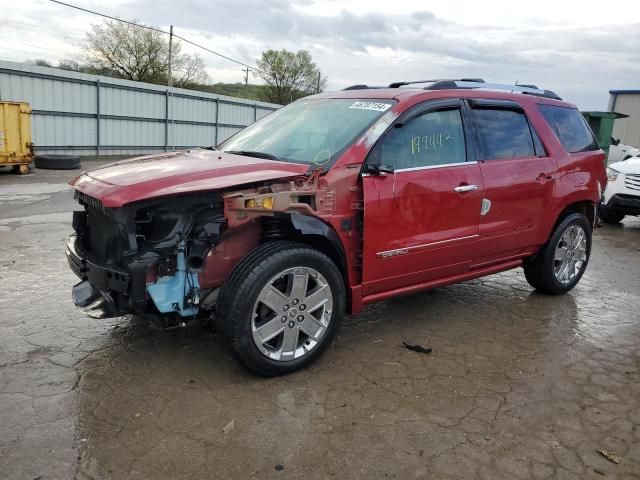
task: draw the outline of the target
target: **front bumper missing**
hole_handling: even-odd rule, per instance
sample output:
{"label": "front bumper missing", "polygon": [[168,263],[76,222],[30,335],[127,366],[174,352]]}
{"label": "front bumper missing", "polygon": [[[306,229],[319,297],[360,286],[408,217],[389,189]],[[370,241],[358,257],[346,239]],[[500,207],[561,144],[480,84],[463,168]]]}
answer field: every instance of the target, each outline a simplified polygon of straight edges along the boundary
{"label": "front bumper missing", "polygon": [[88,280],[84,280],[74,286],[72,290],[72,298],[74,303],[81,312],[88,317],[100,319],[118,317],[124,313],[119,311],[116,304],[110,294],[106,292],[102,292],[96,289]]}
{"label": "front bumper missing", "polygon": [[87,253],[82,250],[75,235],[71,235],[66,250],[66,255],[70,268],[82,281],[74,286],[72,290],[72,298],[75,304],[82,313],[92,318],[110,318],[120,316],[126,313],[119,308],[117,303],[114,299],[113,293],[127,294],[129,286],[129,276],[126,272],[102,266],[91,260]]}

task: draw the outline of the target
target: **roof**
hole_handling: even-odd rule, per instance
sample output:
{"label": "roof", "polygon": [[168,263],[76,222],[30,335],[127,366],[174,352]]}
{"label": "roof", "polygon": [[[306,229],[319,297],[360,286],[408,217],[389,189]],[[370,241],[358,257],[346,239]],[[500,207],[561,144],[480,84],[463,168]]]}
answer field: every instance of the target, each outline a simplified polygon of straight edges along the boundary
{"label": "roof", "polygon": [[361,99],[388,99],[386,100],[394,99],[402,102],[407,101],[415,97],[420,97],[420,100],[443,98],[476,98],[509,99],[523,104],[528,102],[535,103],[541,103],[565,106],[574,106],[567,102],[538,96],[515,93],[478,88],[470,89],[453,89],[427,90],[420,88],[404,88],[378,88],[351,90],[344,90],[333,92],[322,93],[312,96],[316,98]]}
{"label": "roof", "polygon": [[618,95],[621,94],[640,94],[640,89],[618,89],[616,90],[609,90],[609,93]]}

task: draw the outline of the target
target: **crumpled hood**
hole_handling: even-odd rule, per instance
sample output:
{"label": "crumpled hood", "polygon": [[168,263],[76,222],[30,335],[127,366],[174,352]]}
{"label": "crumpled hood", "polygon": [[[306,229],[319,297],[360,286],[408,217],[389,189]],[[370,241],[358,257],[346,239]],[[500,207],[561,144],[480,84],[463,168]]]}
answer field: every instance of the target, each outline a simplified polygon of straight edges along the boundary
{"label": "crumpled hood", "polygon": [[77,190],[100,200],[105,207],[119,207],[125,204],[141,200],[193,192],[221,189],[251,183],[303,175],[308,171],[308,165],[262,159],[201,149],[140,157],[114,163],[85,172],[69,183]]}
{"label": "crumpled hood", "polygon": [[640,174],[640,157],[632,157],[630,159],[614,163],[607,166],[621,173],[626,174]]}

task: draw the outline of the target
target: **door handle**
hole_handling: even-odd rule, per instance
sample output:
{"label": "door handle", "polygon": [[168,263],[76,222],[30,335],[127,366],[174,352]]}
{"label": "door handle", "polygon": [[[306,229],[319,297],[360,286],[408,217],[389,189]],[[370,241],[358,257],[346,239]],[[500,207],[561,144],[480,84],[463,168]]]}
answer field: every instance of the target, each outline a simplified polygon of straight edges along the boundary
{"label": "door handle", "polygon": [[461,185],[454,188],[454,191],[458,193],[462,193],[474,191],[478,190],[478,186],[476,185]]}

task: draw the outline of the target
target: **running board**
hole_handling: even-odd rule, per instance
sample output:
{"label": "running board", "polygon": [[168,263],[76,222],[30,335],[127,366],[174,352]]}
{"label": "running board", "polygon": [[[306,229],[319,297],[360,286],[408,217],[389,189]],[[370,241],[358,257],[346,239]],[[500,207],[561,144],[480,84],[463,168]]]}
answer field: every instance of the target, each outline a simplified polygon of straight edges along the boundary
{"label": "running board", "polygon": [[448,285],[462,282],[519,267],[523,263],[522,259],[518,259],[494,265],[489,266],[482,268],[476,268],[470,271],[441,279],[429,281],[395,289],[368,295],[362,297],[362,304],[374,303],[392,297],[399,295],[404,295]]}

